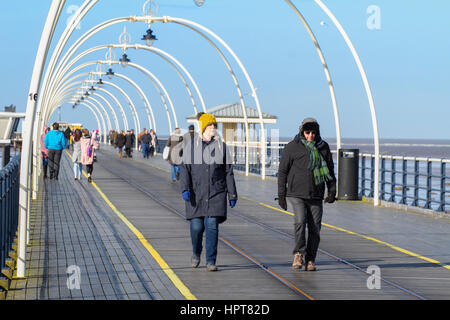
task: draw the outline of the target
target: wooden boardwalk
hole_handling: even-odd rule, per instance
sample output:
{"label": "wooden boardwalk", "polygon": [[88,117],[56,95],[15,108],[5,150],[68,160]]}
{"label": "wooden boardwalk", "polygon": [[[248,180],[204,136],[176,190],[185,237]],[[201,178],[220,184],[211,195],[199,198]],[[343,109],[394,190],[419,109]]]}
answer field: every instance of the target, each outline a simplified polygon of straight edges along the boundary
{"label": "wooden boardwalk", "polygon": [[[66,153],[62,160],[62,168],[59,181],[46,181],[40,200],[33,203],[31,244],[28,248],[27,276],[26,280],[15,280],[7,296],[8,300],[32,299],[133,299],[156,300],[195,299],[301,300],[318,299],[371,299],[388,300],[425,299],[450,299],[450,257],[447,252],[450,241],[450,220],[373,207],[362,203],[341,202],[326,206],[319,253],[316,261],[318,272],[291,270],[293,239],[293,218],[289,213],[280,211],[273,199],[276,193],[276,182],[235,174],[240,197],[237,206],[229,211],[227,222],[220,226],[220,239],[218,251],[218,272],[205,272],[204,252],[199,269],[190,268],[191,247],[188,222],[183,218],[184,206],[177,183],[170,183],[169,164],[158,157],[148,160],[135,153],[133,159],[119,159],[112,148],[103,147],[94,166],[93,183],[74,181],[70,158]],[[379,288],[371,270],[379,270],[381,278]],[[80,278],[74,278],[74,270],[79,270]]]}

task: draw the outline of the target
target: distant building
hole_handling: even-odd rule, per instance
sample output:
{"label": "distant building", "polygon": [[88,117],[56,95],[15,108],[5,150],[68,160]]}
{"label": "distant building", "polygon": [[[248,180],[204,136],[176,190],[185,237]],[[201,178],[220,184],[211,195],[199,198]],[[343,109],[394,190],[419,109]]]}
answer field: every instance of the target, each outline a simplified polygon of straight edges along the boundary
{"label": "distant building", "polygon": [[[239,103],[232,104],[225,104],[214,107],[205,111],[208,113],[214,115],[219,125],[222,124],[222,137],[226,142],[245,141],[245,120],[241,104]],[[245,108],[250,129],[256,134],[256,125],[260,124],[259,114],[257,109],[246,106]],[[262,112],[263,120],[264,125],[269,124],[276,124],[277,117],[264,112]],[[192,123],[197,124],[197,120],[196,115],[192,115],[186,118],[188,123]],[[241,132],[241,139],[238,139],[238,133]]]}

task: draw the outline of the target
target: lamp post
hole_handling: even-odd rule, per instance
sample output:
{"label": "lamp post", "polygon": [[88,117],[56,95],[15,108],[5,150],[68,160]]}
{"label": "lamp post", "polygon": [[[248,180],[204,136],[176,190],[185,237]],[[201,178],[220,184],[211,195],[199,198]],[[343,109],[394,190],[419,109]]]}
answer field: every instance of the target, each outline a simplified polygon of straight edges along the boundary
{"label": "lamp post", "polygon": [[108,79],[112,79],[114,76],[114,71],[113,73],[112,68],[109,68],[109,69],[106,74],[108,78]]}
{"label": "lamp post", "polygon": [[127,67],[128,63],[132,61],[128,58],[128,57],[126,53],[125,52],[120,60],[119,60],[122,67],[125,67],[123,68]]}
{"label": "lamp post", "polygon": [[152,47],[154,43],[154,41],[158,40],[153,34],[153,32],[150,27],[146,32],[146,33],[141,40],[145,40],[147,46]]}

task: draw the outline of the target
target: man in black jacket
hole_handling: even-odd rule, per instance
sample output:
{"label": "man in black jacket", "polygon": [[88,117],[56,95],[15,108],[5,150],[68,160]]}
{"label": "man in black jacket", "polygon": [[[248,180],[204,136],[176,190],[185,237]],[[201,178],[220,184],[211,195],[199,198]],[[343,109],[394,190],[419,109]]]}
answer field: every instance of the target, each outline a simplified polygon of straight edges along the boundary
{"label": "man in black jacket", "polygon": [[[300,132],[284,149],[281,157],[278,174],[278,200],[281,208],[287,210],[287,199],[294,209],[295,217],[295,246],[293,252],[294,256],[293,269],[300,269],[305,261],[305,270],[310,271],[316,271],[315,260],[320,240],[320,233],[323,210],[323,202],[326,184],[328,192],[325,202],[334,203],[336,196],[336,181],[332,156],[329,146],[320,136],[319,125],[314,118],[306,118],[300,127]],[[307,244],[305,239],[306,223],[308,227],[308,239]]]}
{"label": "man in black jacket", "polygon": [[148,159],[149,158],[150,146],[152,139],[151,135],[149,134],[147,129],[144,129],[144,131],[142,135],[141,136],[140,141],[141,141],[143,157]]}

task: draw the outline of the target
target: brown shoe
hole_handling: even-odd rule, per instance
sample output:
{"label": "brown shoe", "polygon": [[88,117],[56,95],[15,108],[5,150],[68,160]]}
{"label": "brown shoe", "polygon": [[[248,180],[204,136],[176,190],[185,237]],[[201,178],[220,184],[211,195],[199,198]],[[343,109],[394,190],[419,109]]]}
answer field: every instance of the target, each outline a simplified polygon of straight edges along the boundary
{"label": "brown shoe", "polygon": [[316,268],[314,262],[310,261],[308,261],[305,267],[306,271],[316,271]]}
{"label": "brown shoe", "polygon": [[302,254],[298,253],[297,252],[294,256],[294,260],[292,266],[293,269],[300,269],[302,266],[303,262],[303,258]]}

